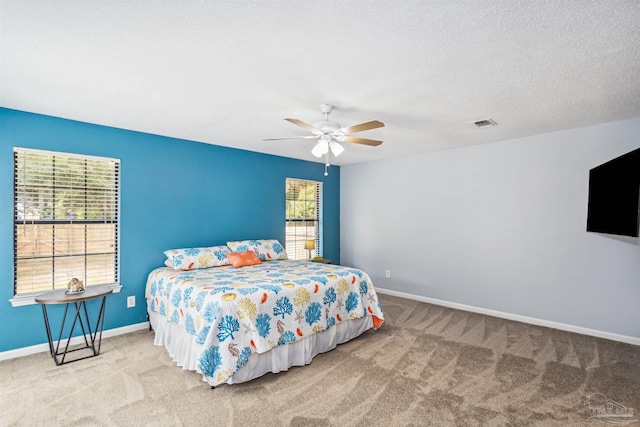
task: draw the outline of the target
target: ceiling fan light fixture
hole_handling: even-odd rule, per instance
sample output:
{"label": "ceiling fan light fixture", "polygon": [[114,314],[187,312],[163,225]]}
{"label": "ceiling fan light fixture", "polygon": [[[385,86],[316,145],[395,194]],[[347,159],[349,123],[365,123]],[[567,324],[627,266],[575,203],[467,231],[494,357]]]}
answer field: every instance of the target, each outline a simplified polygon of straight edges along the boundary
{"label": "ceiling fan light fixture", "polygon": [[311,152],[315,157],[320,158],[329,151],[329,144],[323,139],[321,139],[314,147]]}
{"label": "ceiling fan light fixture", "polygon": [[329,144],[329,145],[334,156],[334,157],[338,157],[344,150],[344,147],[337,142],[333,141]]}

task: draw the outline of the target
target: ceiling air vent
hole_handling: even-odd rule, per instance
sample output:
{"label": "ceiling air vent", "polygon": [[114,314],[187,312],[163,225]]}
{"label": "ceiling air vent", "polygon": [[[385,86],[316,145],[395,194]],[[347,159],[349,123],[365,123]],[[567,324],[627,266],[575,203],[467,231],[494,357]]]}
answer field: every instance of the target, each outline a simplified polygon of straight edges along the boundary
{"label": "ceiling air vent", "polygon": [[484,120],[480,120],[475,122],[475,125],[479,128],[483,128],[497,126],[497,123],[492,119],[486,119]]}

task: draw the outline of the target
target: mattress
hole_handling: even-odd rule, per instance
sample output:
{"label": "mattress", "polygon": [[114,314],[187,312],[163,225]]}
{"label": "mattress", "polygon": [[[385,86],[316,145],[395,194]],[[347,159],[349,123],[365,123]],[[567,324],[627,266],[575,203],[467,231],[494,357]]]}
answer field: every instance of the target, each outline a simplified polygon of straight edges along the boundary
{"label": "mattress", "polygon": [[378,329],[385,320],[374,287],[368,275],[362,270],[335,265],[286,260],[265,262],[259,265],[236,268],[228,266],[186,271],[180,271],[165,267],[155,269],[149,275],[147,281],[147,306],[151,325],[155,332],[155,344],[164,346],[178,365],[202,374],[205,381],[214,386],[224,383],[232,384],[247,381],[269,372],[279,372],[293,366],[308,364],[318,354],[356,337],[371,328]]}

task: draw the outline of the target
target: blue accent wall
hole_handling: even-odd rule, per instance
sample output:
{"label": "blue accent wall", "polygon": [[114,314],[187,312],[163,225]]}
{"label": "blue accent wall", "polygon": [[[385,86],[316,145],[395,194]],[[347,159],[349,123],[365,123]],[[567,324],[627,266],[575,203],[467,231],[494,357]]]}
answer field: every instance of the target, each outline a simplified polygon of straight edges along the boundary
{"label": "blue accent wall", "polygon": [[[146,304],[144,295],[147,273],[164,263],[163,251],[174,248],[225,244],[228,240],[278,238],[284,245],[285,179],[289,177],[323,182],[324,257],[340,260],[340,194],[340,168],[331,166],[329,176],[325,177],[323,164],[292,159],[114,128],[0,108],[0,352],[47,343],[41,306],[12,307],[9,301],[13,296],[13,146],[116,158],[121,159],[120,230],[120,282],[123,286],[122,291],[107,298],[104,330],[146,322]],[[49,306],[55,333],[58,329],[63,306]],[[136,295],[136,308],[126,308],[126,297]]]}

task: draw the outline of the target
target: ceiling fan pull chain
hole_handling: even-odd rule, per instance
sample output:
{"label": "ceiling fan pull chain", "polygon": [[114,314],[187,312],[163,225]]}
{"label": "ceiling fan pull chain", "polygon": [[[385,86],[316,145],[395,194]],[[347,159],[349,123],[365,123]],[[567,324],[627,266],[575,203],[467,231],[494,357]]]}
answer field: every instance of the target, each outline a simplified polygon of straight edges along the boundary
{"label": "ceiling fan pull chain", "polygon": [[327,153],[325,155],[325,169],[324,176],[328,176],[328,167],[330,166],[329,161],[329,153],[327,150]]}

